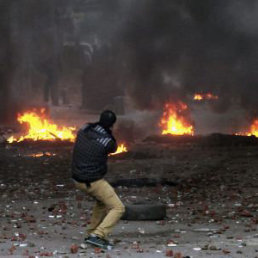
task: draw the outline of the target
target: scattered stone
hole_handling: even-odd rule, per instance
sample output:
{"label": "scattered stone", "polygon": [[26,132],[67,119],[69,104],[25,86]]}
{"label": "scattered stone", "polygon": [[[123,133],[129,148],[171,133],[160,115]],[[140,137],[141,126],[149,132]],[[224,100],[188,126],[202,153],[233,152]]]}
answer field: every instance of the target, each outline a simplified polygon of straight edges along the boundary
{"label": "scattered stone", "polygon": [[229,250],[225,249],[224,249],[221,251],[225,254],[227,254],[231,253]]}
{"label": "scattered stone", "polygon": [[77,253],[78,251],[78,247],[79,249],[78,245],[74,244],[72,246],[71,244],[70,251],[72,253]]}
{"label": "scattered stone", "polygon": [[166,256],[169,257],[173,257],[174,254],[172,250],[170,249],[166,249]]}

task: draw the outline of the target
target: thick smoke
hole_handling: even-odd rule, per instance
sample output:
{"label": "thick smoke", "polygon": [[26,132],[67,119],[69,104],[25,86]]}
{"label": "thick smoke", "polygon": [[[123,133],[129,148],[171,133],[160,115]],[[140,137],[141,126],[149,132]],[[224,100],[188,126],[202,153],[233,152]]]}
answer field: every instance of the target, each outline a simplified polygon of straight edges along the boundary
{"label": "thick smoke", "polygon": [[250,116],[257,115],[258,102],[257,77],[258,54],[257,33],[258,20],[257,16],[258,6],[257,1],[214,1],[210,0],[186,1],[147,0],[145,1],[135,1],[131,8],[131,13],[121,33],[127,50],[130,54],[129,66],[131,78],[134,82],[128,90],[140,109],[150,108],[163,103],[170,98],[178,98],[183,99],[197,92],[212,92],[221,98],[212,104],[211,108],[217,112],[225,112],[233,103],[238,103],[247,110]]}
{"label": "thick smoke", "polygon": [[[257,116],[258,98],[257,86],[258,80],[256,74],[258,66],[258,20],[257,16],[258,4],[256,0],[200,0],[196,1],[188,0],[140,0],[11,0],[0,0],[0,10],[1,18],[0,31],[3,36],[0,40],[0,79],[1,83],[0,96],[0,112],[1,118],[18,103],[40,103],[43,94],[44,103],[58,105],[62,93],[64,104],[68,95],[74,94],[73,85],[80,86],[81,107],[98,110],[105,108],[114,97],[129,94],[138,108],[142,110],[159,110],[169,100],[189,101],[195,92],[211,92],[219,96],[219,100],[210,103],[211,109],[217,113],[222,113],[237,105],[243,108],[251,118]],[[66,83],[70,88],[70,92],[67,91]]]}

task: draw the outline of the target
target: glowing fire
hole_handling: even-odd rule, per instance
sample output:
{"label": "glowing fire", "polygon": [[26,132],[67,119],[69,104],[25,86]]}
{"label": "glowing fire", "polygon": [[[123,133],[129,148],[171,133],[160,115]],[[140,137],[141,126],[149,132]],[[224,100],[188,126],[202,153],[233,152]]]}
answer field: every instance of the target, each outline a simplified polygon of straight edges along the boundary
{"label": "glowing fire", "polygon": [[24,155],[28,157],[39,158],[45,156],[56,156],[56,154],[55,153],[47,152],[40,152],[38,153],[34,153],[26,155]]}
{"label": "glowing fire", "polygon": [[[38,141],[36,140],[49,140],[47,141],[64,140],[74,142],[76,137],[75,132],[76,127],[61,127],[55,124],[47,118],[44,107],[39,111],[34,110],[26,112],[22,114],[18,114],[18,119],[17,119],[20,124],[24,124],[24,123],[28,124],[28,133],[25,135],[16,138],[16,137],[12,136],[7,139],[8,143],[19,142],[29,139],[28,140]],[[123,152],[127,152],[128,150],[125,144],[121,143],[118,147],[116,152],[109,155],[115,155]],[[33,154],[33,157],[40,157],[44,155],[50,155],[48,152],[46,153]]]}
{"label": "glowing fire", "polygon": [[53,141],[58,139],[60,140],[75,141],[74,127],[59,127],[51,121],[47,119],[45,111],[46,111],[43,107],[39,112],[35,110],[26,112],[22,114],[18,114],[18,119],[17,119],[20,124],[24,124],[24,123],[28,124],[29,129],[27,134],[16,138],[12,136],[6,140],[10,143],[15,142],[20,142],[26,140],[26,139],[35,141],[40,140],[44,140]]}
{"label": "glowing fire", "polygon": [[258,119],[255,119],[251,125],[248,131],[248,132],[243,133],[243,132],[235,134],[238,135],[253,136],[254,136],[258,137]]}
{"label": "glowing fire", "polygon": [[193,135],[194,133],[194,128],[192,124],[185,118],[184,113],[188,111],[188,107],[185,103],[181,102],[176,102],[178,103],[168,103],[165,105],[165,109],[163,113],[163,115],[160,122],[160,125],[162,129],[162,135],[168,134],[177,135]]}
{"label": "glowing fire", "polygon": [[198,93],[194,95],[193,99],[197,101],[206,100],[217,100],[219,97],[216,95],[211,94],[213,93],[209,93],[203,94]]}
{"label": "glowing fire", "polygon": [[125,143],[124,145],[123,143],[119,145],[116,151],[116,152],[110,154],[110,155],[114,155],[119,154],[124,152],[128,152],[128,150],[126,146],[125,147]]}
{"label": "glowing fire", "polygon": [[248,133],[248,136],[254,135],[254,136],[258,137],[258,119],[255,119],[251,126],[250,125],[250,129]]}

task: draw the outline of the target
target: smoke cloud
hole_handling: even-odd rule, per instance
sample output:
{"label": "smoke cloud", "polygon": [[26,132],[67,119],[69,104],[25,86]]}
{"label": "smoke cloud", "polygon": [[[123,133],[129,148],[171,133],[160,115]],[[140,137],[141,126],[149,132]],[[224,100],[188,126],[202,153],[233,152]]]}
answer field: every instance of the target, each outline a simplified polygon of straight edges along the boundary
{"label": "smoke cloud", "polygon": [[256,14],[258,10],[258,1],[214,1],[210,0],[192,1],[159,1],[149,0],[147,1],[132,1],[131,12],[120,33],[126,50],[130,53],[130,58],[127,59],[131,78],[133,82],[129,90],[139,108],[146,109],[161,105],[170,98],[178,98],[183,99],[197,92],[211,92],[219,96],[219,100],[211,104],[212,111],[225,112],[235,103],[239,103],[252,117],[257,115],[258,101],[257,79],[258,52],[257,35],[258,18]]}
{"label": "smoke cloud", "polygon": [[16,0],[10,1],[0,0],[1,14],[0,33],[5,36],[0,39],[0,64],[0,79],[1,83],[0,96],[0,116],[4,114],[17,102],[29,103],[33,101],[39,103],[39,96],[43,95],[44,102],[58,105],[61,95],[67,100],[67,94],[72,95],[76,90],[68,91],[63,85],[69,81],[70,89],[75,85],[81,87],[82,107],[103,109],[112,98],[128,93],[139,110],[160,110],[164,103],[171,100],[189,101],[195,92],[211,93],[220,96],[218,100],[210,103],[210,109],[217,113],[225,113],[236,104],[245,110],[250,118],[257,116],[258,104],[257,76],[258,60],[258,20],[257,16],[258,4],[256,0],[215,0],[175,0],[171,1],[165,0],[57,0]]}

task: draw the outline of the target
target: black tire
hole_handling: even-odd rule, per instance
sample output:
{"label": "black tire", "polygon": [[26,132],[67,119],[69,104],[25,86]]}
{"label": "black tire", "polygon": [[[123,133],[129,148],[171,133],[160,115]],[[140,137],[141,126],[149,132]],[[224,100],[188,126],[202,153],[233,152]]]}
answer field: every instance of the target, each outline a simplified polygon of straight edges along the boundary
{"label": "black tire", "polygon": [[122,218],[122,220],[163,220],[166,216],[166,206],[161,204],[130,204],[125,206],[125,212]]}

